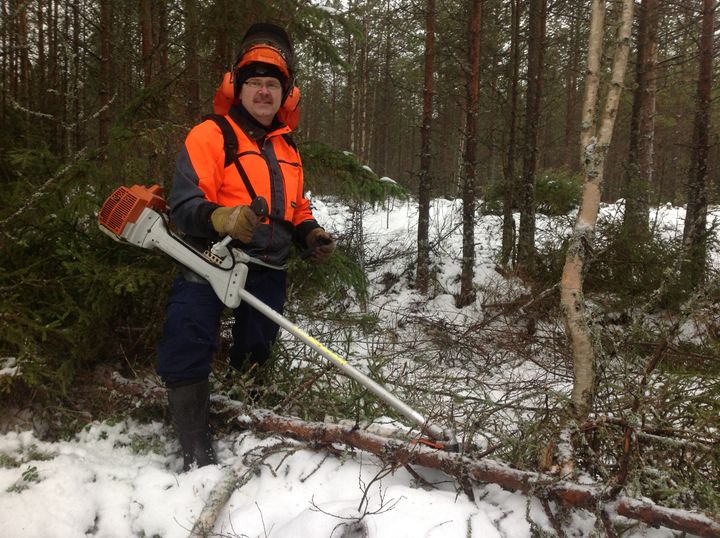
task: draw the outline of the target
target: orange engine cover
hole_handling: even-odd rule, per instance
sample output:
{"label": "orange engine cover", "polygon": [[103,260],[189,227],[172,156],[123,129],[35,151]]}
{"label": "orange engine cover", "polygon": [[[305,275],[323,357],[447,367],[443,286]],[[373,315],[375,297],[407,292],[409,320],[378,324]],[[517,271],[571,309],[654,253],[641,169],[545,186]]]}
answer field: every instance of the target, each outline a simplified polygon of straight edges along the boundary
{"label": "orange engine cover", "polygon": [[165,201],[162,197],[162,187],[156,184],[148,188],[141,185],[134,185],[130,188],[122,186],[115,190],[104,203],[98,215],[98,220],[101,225],[119,237],[127,224],[135,222],[144,208],[150,208],[163,213],[167,206]]}

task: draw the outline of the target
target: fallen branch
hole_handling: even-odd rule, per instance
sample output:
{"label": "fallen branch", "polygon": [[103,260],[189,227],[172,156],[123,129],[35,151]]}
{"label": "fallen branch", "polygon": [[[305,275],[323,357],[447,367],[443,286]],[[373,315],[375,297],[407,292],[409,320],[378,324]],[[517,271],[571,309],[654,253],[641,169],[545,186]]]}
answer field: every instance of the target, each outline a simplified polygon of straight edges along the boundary
{"label": "fallen branch", "polygon": [[[465,476],[479,482],[491,482],[511,490],[516,490],[531,494],[546,495],[570,506],[596,510],[600,503],[606,504],[609,511],[613,502],[605,497],[605,488],[582,485],[566,481],[559,481],[547,475],[514,469],[504,464],[490,460],[476,460],[457,454],[434,450],[417,443],[390,439],[361,430],[329,423],[307,422],[299,419],[281,416],[268,411],[257,410],[239,419],[240,423],[261,432],[282,434],[301,440],[318,444],[328,444],[343,443],[374,454],[384,461],[405,465],[419,465],[442,470],[460,480]],[[720,523],[706,516],[684,510],[672,509],[621,496],[617,501],[617,513],[626,517],[638,520],[655,527],[662,525],[671,529],[710,538],[720,536]]]}
{"label": "fallen branch", "polygon": [[655,526],[663,526],[703,537],[711,538],[720,536],[720,523],[701,514],[692,513],[685,510],[672,509],[627,497],[621,497],[618,501],[616,509],[619,515],[649,523]]}
{"label": "fallen branch", "polygon": [[[495,483],[506,489],[554,499],[568,506],[584,508],[594,511],[601,509],[643,522],[653,527],[662,526],[678,531],[691,533],[701,537],[716,538],[720,535],[720,522],[704,515],[684,510],[671,509],[624,496],[613,499],[603,485],[583,485],[539,473],[515,469],[503,463],[487,459],[475,459],[459,454],[435,450],[413,441],[385,437],[348,425],[320,422],[309,422],[296,418],[278,415],[267,410],[248,410],[242,405],[222,397],[215,397],[212,401],[226,412],[231,411],[237,414],[237,423],[259,432],[280,434],[317,445],[345,444],[373,454],[386,462],[397,465],[418,465],[441,470],[461,482],[467,478],[484,483]],[[164,389],[151,383],[128,380],[115,373],[103,375],[99,380],[102,385],[115,391],[143,399],[149,404],[164,398]]]}
{"label": "fallen branch", "polygon": [[250,480],[251,474],[242,464],[238,465],[228,468],[226,476],[211,491],[207,501],[190,534],[190,538],[206,538],[213,535],[212,532],[221,511],[234,492]]}

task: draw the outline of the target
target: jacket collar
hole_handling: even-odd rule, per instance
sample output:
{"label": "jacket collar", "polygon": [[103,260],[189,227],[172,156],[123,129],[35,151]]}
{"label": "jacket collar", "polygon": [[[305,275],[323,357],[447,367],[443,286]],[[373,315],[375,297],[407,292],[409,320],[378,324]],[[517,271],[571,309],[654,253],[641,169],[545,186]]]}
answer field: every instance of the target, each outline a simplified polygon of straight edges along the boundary
{"label": "jacket collar", "polygon": [[233,121],[244,131],[247,136],[256,142],[261,142],[265,137],[289,133],[291,129],[279,121],[276,115],[272,124],[268,127],[263,126],[251,115],[241,103],[236,103],[230,109],[228,114]]}

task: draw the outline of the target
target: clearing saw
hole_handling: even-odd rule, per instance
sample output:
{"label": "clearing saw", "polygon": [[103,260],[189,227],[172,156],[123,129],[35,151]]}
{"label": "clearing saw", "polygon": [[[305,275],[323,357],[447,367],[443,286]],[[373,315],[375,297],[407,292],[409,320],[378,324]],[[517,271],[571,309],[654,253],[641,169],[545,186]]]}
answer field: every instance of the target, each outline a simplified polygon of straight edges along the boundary
{"label": "clearing saw", "polygon": [[457,450],[458,444],[452,429],[444,429],[428,421],[417,411],[399,399],[382,386],[349,364],[347,360],[332,351],[244,289],[249,263],[266,264],[248,255],[240,249],[229,247],[230,239],[229,235],[206,251],[200,251],[185,241],[169,227],[166,202],[162,196],[162,189],[158,184],[151,187],[136,185],[130,187],[120,187],[113,192],[104,203],[98,216],[99,228],[116,241],[132,244],[147,249],[158,249],[206,280],[223,303],[230,308],[235,308],[244,301],[335,365],[342,373],[361,384],[398,412],[420,427],[421,431],[436,441],[428,444],[450,451]]}

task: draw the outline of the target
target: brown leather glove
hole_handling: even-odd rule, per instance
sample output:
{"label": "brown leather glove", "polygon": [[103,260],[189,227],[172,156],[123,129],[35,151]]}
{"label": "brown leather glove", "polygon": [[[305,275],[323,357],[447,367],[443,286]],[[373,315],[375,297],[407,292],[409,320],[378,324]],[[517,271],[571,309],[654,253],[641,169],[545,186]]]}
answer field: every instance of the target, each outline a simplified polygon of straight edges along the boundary
{"label": "brown leather glove", "polygon": [[312,258],[319,262],[326,262],[330,257],[336,246],[336,241],[322,228],[318,227],[311,230],[306,237],[306,243],[311,250],[312,248]]}
{"label": "brown leather glove", "polygon": [[244,243],[248,243],[251,241],[253,234],[259,223],[259,219],[249,206],[242,205],[233,207],[220,207],[214,210],[211,215],[211,219],[213,227],[218,233],[228,235]]}

